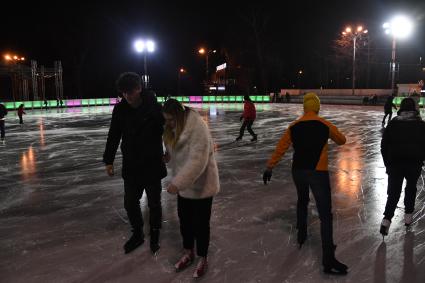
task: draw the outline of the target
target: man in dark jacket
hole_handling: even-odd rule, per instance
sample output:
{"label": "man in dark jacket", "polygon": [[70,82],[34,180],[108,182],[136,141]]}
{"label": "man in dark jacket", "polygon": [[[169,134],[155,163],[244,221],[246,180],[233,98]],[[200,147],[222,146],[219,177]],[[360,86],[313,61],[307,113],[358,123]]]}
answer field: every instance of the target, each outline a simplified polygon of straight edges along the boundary
{"label": "man in dark jacket", "polygon": [[5,116],[6,116],[8,112],[6,108],[3,104],[0,104],[0,128],[1,142],[4,146],[5,142]]}
{"label": "man in dark jacket", "polygon": [[384,237],[388,233],[392,218],[401,194],[403,180],[406,179],[405,196],[404,200],[405,210],[405,225],[408,226],[412,223],[417,188],[416,187],[417,181],[420,175],[425,157],[425,123],[421,118],[415,107],[415,101],[411,98],[406,98],[401,102],[400,109],[395,118],[390,121],[384,132],[381,144],[381,151],[388,177],[387,201],[384,214],[384,218],[381,223],[380,232]]}
{"label": "man in dark jacket", "polygon": [[161,196],[162,187],[161,181],[167,174],[166,168],[163,159],[162,137],[164,121],[161,111],[161,107],[157,102],[154,93],[146,91],[142,92],[140,77],[135,73],[123,73],[117,81],[117,88],[124,98],[121,102],[114,107],[103,160],[106,165],[106,170],[109,177],[114,175],[113,163],[118,146],[121,140],[121,150],[123,158],[122,173],[125,191],[124,204],[134,234],[124,245],[125,254],[131,252],[144,242],[143,221],[140,205],[140,201],[144,190],[146,191],[150,213],[150,248],[154,254],[159,248],[159,235],[162,219]]}
{"label": "man in dark jacket", "polygon": [[388,123],[391,119],[392,117],[392,109],[393,107],[396,111],[397,109],[396,105],[393,102],[394,97],[393,95],[388,97],[384,105],[384,113],[385,113],[384,117],[382,121],[382,127],[386,126],[385,125],[385,121],[387,116],[389,116],[388,119]]}

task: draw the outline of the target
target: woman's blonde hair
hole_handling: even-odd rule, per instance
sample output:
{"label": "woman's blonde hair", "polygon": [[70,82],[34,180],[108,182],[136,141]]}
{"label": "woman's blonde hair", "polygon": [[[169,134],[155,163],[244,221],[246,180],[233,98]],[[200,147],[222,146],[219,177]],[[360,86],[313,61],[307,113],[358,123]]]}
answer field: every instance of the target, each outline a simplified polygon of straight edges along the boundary
{"label": "woman's blonde hair", "polygon": [[163,106],[163,112],[167,114],[172,116],[175,121],[176,125],[175,129],[171,128],[166,125],[164,131],[163,139],[165,144],[173,149],[177,143],[186,123],[187,114],[190,109],[185,107],[178,101],[174,99],[168,99]]}

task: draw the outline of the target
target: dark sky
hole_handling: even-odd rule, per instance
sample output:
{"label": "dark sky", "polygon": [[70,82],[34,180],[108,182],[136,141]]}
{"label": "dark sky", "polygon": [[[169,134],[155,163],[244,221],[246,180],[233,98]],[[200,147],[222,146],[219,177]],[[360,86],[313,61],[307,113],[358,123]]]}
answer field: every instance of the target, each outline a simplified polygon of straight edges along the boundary
{"label": "dark sky", "polygon": [[[47,66],[53,65],[53,60],[63,60],[65,87],[68,92],[75,92],[77,73],[81,74],[81,85],[84,96],[114,96],[114,79],[123,71],[143,71],[143,59],[133,51],[133,40],[140,35],[155,39],[157,51],[148,57],[148,68],[154,88],[162,92],[172,92],[176,90],[178,69],[183,65],[195,81],[201,81],[205,68],[205,60],[196,53],[201,45],[218,49],[231,47],[235,49],[254,46],[252,30],[245,19],[247,14],[257,13],[267,20],[262,36],[265,50],[277,56],[289,83],[298,69],[303,68],[308,73],[313,57],[329,55],[331,43],[347,24],[365,24],[383,50],[391,46],[391,40],[382,35],[382,23],[399,11],[404,12],[413,18],[416,26],[414,36],[399,44],[401,59],[403,52],[412,56],[404,60],[409,62],[420,56],[425,57],[424,1],[385,1],[381,0],[359,1],[255,1],[261,4],[252,4],[248,1],[199,1],[195,3],[188,1],[130,1],[122,0],[111,3],[92,1],[83,2],[73,1],[38,1],[44,4],[2,4],[0,48],[1,53],[16,52]],[[211,63],[219,64],[220,58],[214,58]]]}

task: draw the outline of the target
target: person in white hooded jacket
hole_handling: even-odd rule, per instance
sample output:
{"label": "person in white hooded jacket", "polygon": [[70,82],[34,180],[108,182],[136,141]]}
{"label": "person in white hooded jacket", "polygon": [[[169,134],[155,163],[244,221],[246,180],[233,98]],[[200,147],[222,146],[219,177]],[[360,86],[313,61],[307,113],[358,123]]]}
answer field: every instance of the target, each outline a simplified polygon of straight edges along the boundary
{"label": "person in white hooded jacket", "polygon": [[215,159],[213,142],[207,125],[196,111],[183,105],[175,99],[168,99],[163,106],[163,113],[165,120],[164,141],[166,148],[165,160],[171,172],[171,179],[167,189],[169,193],[178,195],[178,214],[180,222],[180,230],[183,240],[184,254],[175,265],[177,272],[187,268],[194,260],[194,249],[195,241],[199,259],[197,267],[193,275],[196,278],[204,275],[208,267],[207,258],[210,235],[210,218],[213,198],[219,191],[219,180],[217,164]]}

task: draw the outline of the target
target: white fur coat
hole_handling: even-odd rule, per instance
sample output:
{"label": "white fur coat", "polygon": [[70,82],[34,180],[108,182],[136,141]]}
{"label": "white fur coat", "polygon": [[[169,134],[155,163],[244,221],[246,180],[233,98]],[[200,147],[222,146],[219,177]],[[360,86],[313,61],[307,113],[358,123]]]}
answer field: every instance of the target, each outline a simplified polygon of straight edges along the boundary
{"label": "white fur coat", "polygon": [[167,150],[171,158],[168,165],[171,170],[171,183],[177,186],[180,196],[191,199],[198,199],[211,197],[217,194],[220,188],[218,170],[215,158],[213,142],[208,127],[200,115],[194,110],[190,110],[187,119],[186,124],[175,147],[171,148],[167,147]]}

